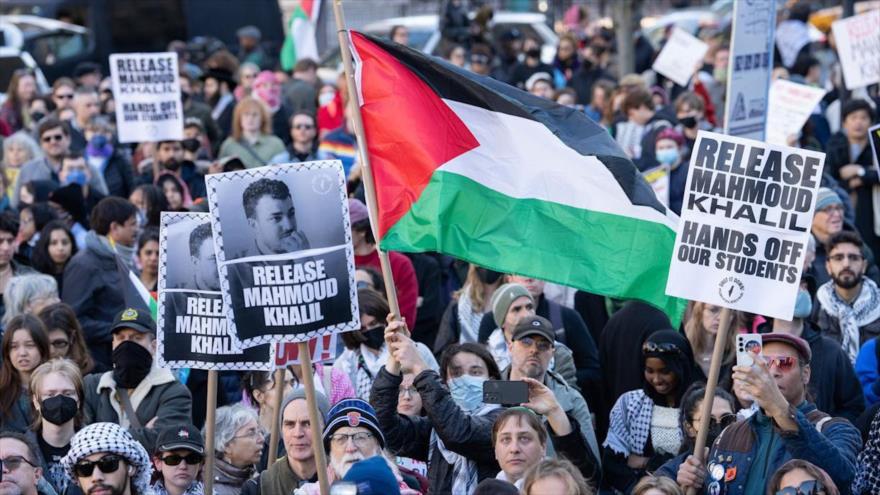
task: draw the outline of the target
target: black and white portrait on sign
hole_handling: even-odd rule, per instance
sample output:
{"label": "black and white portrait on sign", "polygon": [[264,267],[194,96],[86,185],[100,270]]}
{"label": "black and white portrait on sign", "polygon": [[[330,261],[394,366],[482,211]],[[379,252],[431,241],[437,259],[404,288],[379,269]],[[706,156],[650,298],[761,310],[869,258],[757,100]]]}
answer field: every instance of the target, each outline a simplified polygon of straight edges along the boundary
{"label": "black and white portrait on sign", "polygon": [[227,316],[220,288],[210,215],[206,213],[163,213],[161,218],[160,237],[158,355],[161,366],[224,370],[270,370],[271,345],[265,344],[242,349],[237,340],[230,336]]}
{"label": "black and white portrait on sign", "polygon": [[221,285],[236,337],[245,345],[270,342],[303,341],[318,336],[359,327],[354,278],[353,250],[351,244],[344,177],[338,160],[272,166],[213,175],[206,178]]}

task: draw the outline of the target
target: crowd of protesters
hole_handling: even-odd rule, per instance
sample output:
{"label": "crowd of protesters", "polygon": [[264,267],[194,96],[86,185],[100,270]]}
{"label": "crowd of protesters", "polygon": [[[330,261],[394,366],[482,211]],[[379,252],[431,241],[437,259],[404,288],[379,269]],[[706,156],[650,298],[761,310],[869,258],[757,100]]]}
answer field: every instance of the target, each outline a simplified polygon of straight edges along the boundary
{"label": "crowd of protesters", "polygon": [[[878,85],[853,92],[844,91],[832,35],[814,42],[806,26],[810,6],[804,1],[781,13],[772,76],[827,89],[827,94],[789,145],[827,153],[804,270],[792,322],[735,311],[730,337],[724,342],[719,382],[710,409],[708,453],[701,462],[693,453],[722,308],[692,301],[677,329],[662,312],[641,302],[616,300],[519,275],[501,273],[435,253],[389,253],[401,316],[391,315],[363,191],[344,78],[321,82],[315,60],[299,60],[290,73],[276,68],[259,46],[260,30],[250,25],[239,30],[241,52],[218,49],[198,65],[188,62],[180,41],[168,48],[180,52],[184,140],[120,144],[116,135],[112,86],[98,64],[84,63],[40,95],[33,72],[15,71],[0,112],[2,159],[0,163],[0,428],[1,494],[201,495],[210,476],[215,494],[318,494],[316,451],[326,452],[329,480],[368,484],[373,494],[679,494],[690,488],[706,494],[880,494],[880,274],[874,253],[880,253],[878,167],[872,160],[867,129],[878,122]],[[205,174],[316,159],[339,159],[347,177],[361,329],[340,335],[345,348],[332,362],[314,365],[319,424],[310,421],[300,367],[292,367],[279,384],[271,372],[221,372],[212,452],[205,451],[206,371],[157,367],[156,324],[148,314],[125,306],[119,263],[136,273],[149,291],[158,289],[159,217],[162,211],[207,211]],[[464,1],[450,0],[439,17],[446,62],[510,84],[584,113],[605,127],[642,172],[668,166],[668,207],[680,214],[691,151],[699,130],[722,130],[731,29],[704,28],[697,34],[710,45],[702,66],[684,88],[650,70],[658,50],[641,33],[634,36],[635,72],[620,75],[613,31],[592,21],[585,8],[570,9],[552,63],[542,61],[542,41],[512,28],[493,36],[489,7],[469,17]],[[486,380],[516,380],[527,384],[528,400],[513,408],[483,402]],[[752,366],[737,366],[734,339],[738,333],[763,333],[763,353]],[[269,430],[279,426],[278,460],[268,465]],[[396,25],[388,38],[406,44],[407,28]],[[213,473],[202,472],[207,456],[213,457]],[[312,444],[315,429],[323,444]]]}

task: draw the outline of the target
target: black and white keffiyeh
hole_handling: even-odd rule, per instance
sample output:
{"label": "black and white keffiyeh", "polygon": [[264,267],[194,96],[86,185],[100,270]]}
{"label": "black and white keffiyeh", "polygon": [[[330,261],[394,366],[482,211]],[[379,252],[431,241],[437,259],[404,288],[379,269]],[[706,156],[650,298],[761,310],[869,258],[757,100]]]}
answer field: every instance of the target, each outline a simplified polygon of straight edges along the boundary
{"label": "black and white keffiyeh", "polygon": [[838,320],[842,338],[841,346],[853,364],[860,348],[860,328],[880,318],[880,289],[875,282],[867,278],[863,278],[861,291],[853,303],[849,304],[839,297],[834,289],[832,280],[824,284],[817,289],[817,299],[824,311]]}
{"label": "black and white keffiyeh", "polygon": [[856,477],[852,486],[852,494],[875,494],[880,493],[880,414],[876,414],[872,422],[868,440],[863,451],[858,455]]}
{"label": "black and white keffiyeh", "polygon": [[144,447],[131,436],[127,431],[117,424],[106,422],[101,422],[88,425],[75,434],[71,441],[70,449],[61,462],[72,479],[76,479],[73,469],[74,465],[86,457],[98,453],[116,454],[125,458],[130,466],[134,468],[133,484],[138,495],[144,495],[152,493],[150,486],[150,480],[152,469],[149,456]]}
{"label": "black and white keffiyeh", "polygon": [[642,389],[637,389],[625,393],[619,397],[610,414],[610,424],[609,431],[603,446],[608,447],[616,453],[625,456],[632,454],[642,455],[650,433],[654,402]]}

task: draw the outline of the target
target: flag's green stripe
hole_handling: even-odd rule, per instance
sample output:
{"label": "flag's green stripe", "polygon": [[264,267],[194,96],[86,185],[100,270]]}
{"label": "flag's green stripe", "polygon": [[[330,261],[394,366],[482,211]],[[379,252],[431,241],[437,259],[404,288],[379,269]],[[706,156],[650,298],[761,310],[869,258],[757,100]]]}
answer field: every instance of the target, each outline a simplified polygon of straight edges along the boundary
{"label": "flag's green stripe", "polygon": [[582,209],[540,200],[511,198],[459,174],[437,171],[413,207],[386,233],[380,244],[386,250],[441,252],[500,271],[527,275],[613,297],[641,299],[664,310],[676,326],[684,310],[684,301],[664,296],[675,232],[667,226],[648,221]]}

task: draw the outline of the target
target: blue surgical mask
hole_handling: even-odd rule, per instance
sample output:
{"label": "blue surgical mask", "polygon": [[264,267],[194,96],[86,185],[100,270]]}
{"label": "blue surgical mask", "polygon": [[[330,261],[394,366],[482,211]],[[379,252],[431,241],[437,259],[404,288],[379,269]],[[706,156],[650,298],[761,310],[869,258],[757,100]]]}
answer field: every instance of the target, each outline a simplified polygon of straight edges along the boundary
{"label": "blue surgical mask", "polygon": [[90,144],[96,149],[100,149],[104,147],[108,142],[107,137],[101,134],[96,134],[91,138]]}
{"label": "blue surgical mask", "polygon": [[85,185],[88,180],[87,176],[85,172],[81,170],[73,170],[68,173],[65,181],[67,185],[72,184]]}
{"label": "blue surgical mask", "polygon": [[808,291],[800,289],[797,295],[793,314],[794,318],[806,318],[810,316],[812,309],[812,299]]}
{"label": "blue surgical mask", "polygon": [[666,148],[656,152],[656,157],[659,163],[664,164],[670,165],[676,162],[679,157],[679,153],[678,149],[674,148]]}
{"label": "blue surgical mask", "polygon": [[465,412],[474,412],[483,405],[483,384],[487,379],[484,377],[479,377],[468,375],[465,375],[449,380],[449,387],[451,395],[455,403]]}

